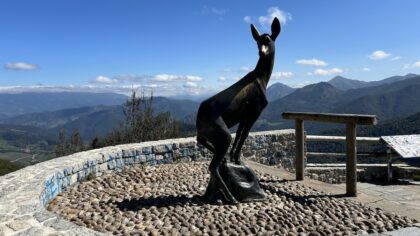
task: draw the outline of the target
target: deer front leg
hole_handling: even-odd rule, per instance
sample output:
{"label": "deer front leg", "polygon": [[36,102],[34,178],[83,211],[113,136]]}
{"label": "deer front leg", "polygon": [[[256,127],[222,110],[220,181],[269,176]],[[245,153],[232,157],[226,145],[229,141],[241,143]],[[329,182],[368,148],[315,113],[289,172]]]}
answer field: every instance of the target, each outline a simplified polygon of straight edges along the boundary
{"label": "deer front leg", "polygon": [[235,139],[229,154],[230,158],[230,161],[233,162],[235,161],[235,157],[234,155],[236,151],[238,144],[238,140],[239,142],[241,135],[242,137],[242,132],[244,127],[243,124],[243,122],[240,122],[239,125],[238,130],[237,128]]}
{"label": "deer front leg", "polygon": [[236,164],[242,164],[241,160],[240,162],[240,157],[241,149],[245,141],[249,134],[249,132],[255,122],[258,118],[261,112],[260,106],[255,106],[257,107],[252,107],[246,115],[244,121],[240,123],[243,124],[243,127],[237,146],[233,155],[234,160]]}

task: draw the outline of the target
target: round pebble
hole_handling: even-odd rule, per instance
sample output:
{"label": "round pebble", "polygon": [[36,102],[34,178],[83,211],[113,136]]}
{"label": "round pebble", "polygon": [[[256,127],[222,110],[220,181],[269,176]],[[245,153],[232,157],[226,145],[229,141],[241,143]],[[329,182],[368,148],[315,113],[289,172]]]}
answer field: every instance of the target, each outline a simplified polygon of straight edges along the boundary
{"label": "round pebble", "polygon": [[238,235],[251,234],[270,235],[274,234],[287,235],[351,235],[363,233],[377,233],[410,226],[414,223],[411,219],[388,213],[378,208],[373,208],[348,199],[328,197],[323,193],[293,181],[286,181],[270,175],[257,173],[261,186],[267,197],[266,202],[240,203],[238,205],[210,204],[201,197],[205,192],[209,179],[208,162],[193,162],[191,163],[165,164],[154,166],[135,166],[120,172],[111,172],[92,180],[83,182],[61,194],[50,202],[48,209],[79,225],[88,227],[98,231],[119,235],[141,232],[151,235],[187,234],[198,235]]}

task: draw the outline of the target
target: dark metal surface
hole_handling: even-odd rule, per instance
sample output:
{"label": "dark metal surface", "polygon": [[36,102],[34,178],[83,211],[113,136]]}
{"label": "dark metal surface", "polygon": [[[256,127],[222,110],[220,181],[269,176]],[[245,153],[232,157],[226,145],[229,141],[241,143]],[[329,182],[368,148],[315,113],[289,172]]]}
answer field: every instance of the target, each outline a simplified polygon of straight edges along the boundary
{"label": "dark metal surface", "polygon": [[214,185],[222,191],[223,195],[228,202],[234,203],[238,201],[227,184],[226,175],[221,174],[222,169],[221,166],[232,140],[229,129],[235,125],[239,124],[231,150],[229,154],[231,161],[238,165],[242,164],[240,160],[240,152],[245,140],[247,137],[251,128],[268,102],[266,96],[266,88],[273,69],[275,54],[275,40],[279,34],[281,29],[279,20],[275,18],[272,23],[271,27],[272,35],[264,34],[260,35],[255,26],[251,24],[252,37],[256,40],[259,52],[259,59],[255,69],[231,86],[215,95],[202,102],[198,110],[196,123],[197,131],[197,141],[210,150],[214,155],[210,164],[209,168],[212,178],[209,185]]}

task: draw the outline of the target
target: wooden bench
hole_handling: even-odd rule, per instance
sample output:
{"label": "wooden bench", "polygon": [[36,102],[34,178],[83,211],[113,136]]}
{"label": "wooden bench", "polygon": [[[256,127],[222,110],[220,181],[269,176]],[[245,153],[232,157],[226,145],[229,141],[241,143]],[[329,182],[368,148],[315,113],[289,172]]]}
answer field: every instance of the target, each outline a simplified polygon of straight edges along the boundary
{"label": "wooden bench", "polygon": [[296,159],[295,163],[296,175],[296,180],[304,180],[304,163],[305,155],[304,148],[305,144],[304,125],[304,121],[314,121],[332,123],[341,123],[346,124],[346,178],[346,195],[348,196],[357,197],[357,171],[356,173],[357,156],[356,129],[357,125],[376,125],[377,121],[376,116],[372,115],[345,114],[323,113],[293,112],[284,112],[281,116],[285,119],[295,120],[296,146]]}

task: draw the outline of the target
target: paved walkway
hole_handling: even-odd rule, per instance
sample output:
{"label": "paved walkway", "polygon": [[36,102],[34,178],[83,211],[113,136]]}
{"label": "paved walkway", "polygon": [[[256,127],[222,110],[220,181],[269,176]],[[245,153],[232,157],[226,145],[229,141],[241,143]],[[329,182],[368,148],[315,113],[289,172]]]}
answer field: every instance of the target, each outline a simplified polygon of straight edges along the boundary
{"label": "paved walkway", "polygon": [[[357,183],[358,193],[358,197],[349,197],[349,199],[361,202],[367,205],[380,208],[400,215],[407,216],[420,222],[420,182],[413,182],[409,183],[394,185],[379,185],[367,183]],[[330,184],[319,181],[306,178],[302,183],[306,186],[312,187],[323,192],[342,197],[344,197],[346,185],[344,184]],[[295,180],[295,175],[282,169],[281,169],[249,161],[247,164],[252,168],[258,171],[280,177],[289,180]],[[420,223],[416,223],[416,227],[412,227],[376,235],[411,236],[409,235],[420,236]]]}

